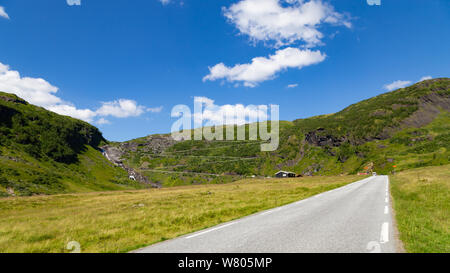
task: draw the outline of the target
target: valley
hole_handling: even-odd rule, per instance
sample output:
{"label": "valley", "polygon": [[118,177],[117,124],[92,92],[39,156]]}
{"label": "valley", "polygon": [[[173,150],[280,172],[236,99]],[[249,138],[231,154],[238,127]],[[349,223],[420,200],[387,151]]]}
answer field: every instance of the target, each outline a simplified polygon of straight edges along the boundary
{"label": "valley", "polygon": [[[352,175],[360,173],[375,172],[379,174],[387,174],[420,167],[450,164],[450,79],[444,78],[428,80],[354,104],[337,113],[290,121],[280,121],[280,146],[275,152],[260,152],[261,140],[249,141],[213,141],[201,140],[174,141],[170,135],[152,135],[120,143],[105,140],[98,129],[87,123],[52,113],[28,103],[13,95],[1,92],[0,101],[1,118],[0,157],[0,195],[5,196],[65,193],[85,191],[131,189],[208,184],[223,184],[250,177],[272,177],[280,170],[292,172],[300,176]],[[244,125],[248,135],[248,125]]]}

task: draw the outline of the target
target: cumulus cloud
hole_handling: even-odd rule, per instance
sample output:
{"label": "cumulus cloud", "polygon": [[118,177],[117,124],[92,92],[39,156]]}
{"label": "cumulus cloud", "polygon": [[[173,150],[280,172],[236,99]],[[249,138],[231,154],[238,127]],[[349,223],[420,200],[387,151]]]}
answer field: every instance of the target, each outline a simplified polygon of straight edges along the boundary
{"label": "cumulus cloud", "polygon": [[45,107],[52,105],[62,103],[62,100],[58,97],[54,95],[59,89],[48,82],[41,78],[22,77],[18,71],[10,70],[9,66],[0,63],[0,90],[7,92],[13,93],[20,97],[25,99],[29,102],[33,104]]}
{"label": "cumulus cloud", "polygon": [[146,112],[146,107],[138,105],[136,101],[125,99],[115,100],[117,101],[107,102],[103,102],[101,107],[96,111],[97,114],[103,116],[112,116],[120,118],[133,117],[139,116]]}
{"label": "cumulus cloud", "polygon": [[[79,109],[74,106],[75,105],[67,104],[54,104],[56,105],[51,105],[45,106],[46,109],[61,115],[69,116],[89,122],[91,122],[95,116],[97,116],[96,112],[89,109]],[[27,100],[26,98],[23,99]]]}
{"label": "cumulus cloud", "polygon": [[221,63],[209,68],[210,73],[202,79],[205,81],[214,81],[220,79],[224,79],[230,82],[241,82],[248,87],[255,87],[260,82],[268,80],[274,77],[279,72],[288,68],[295,68],[300,69],[304,67],[322,62],[327,57],[319,51],[303,50],[295,48],[289,47],[284,49],[276,51],[275,55],[270,55],[268,58],[264,57],[259,57],[253,58],[251,63],[234,65],[234,67],[227,67],[225,64]]}
{"label": "cumulus cloud", "polygon": [[4,8],[5,7],[0,6],[0,17],[2,17],[8,19],[9,19],[9,16],[6,12]]}
{"label": "cumulus cloud", "polygon": [[248,36],[254,42],[263,42],[265,46],[284,47],[268,57],[258,57],[253,59],[251,63],[239,64],[229,67],[222,62],[209,68],[209,74],[203,78],[203,81],[213,81],[221,79],[231,82],[241,83],[248,87],[255,87],[261,82],[274,78],[278,72],[291,68],[301,69],[302,67],[322,62],[326,56],[319,51],[310,51],[314,47],[323,44],[321,39],[325,36],[319,29],[325,24],[340,26],[352,27],[349,16],[336,12],[331,5],[321,0],[241,0],[223,9],[224,15],[238,30],[240,34]]}
{"label": "cumulus cloud", "polygon": [[[399,81],[395,81],[389,84],[384,85],[384,89],[391,91],[396,89],[403,88],[413,83],[412,81],[407,81],[397,80]],[[417,82],[423,82],[421,81],[430,80],[434,78],[431,76],[424,76]]]}
{"label": "cumulus cloud", "polygon": [[111,124],[109,120],[106,120],[105,118],[101,118],[94,123],[97,123],[99,125],[104,125]]}
{"label": "cumulus cloud", "polygon": [[[97,117],[104,117],[109,116],[119,118],[135,117],[141,115],[146,112],[151,112],[156,113],[161,111],[163,107],[149,108],[139,105],[136,101],[127,99],[121,99],[109,102],[103,102],[98,110],[84,109],[79,109],[71,103],[64,101],[55,94],[58,92],[58,87],[54,86],[45,80],[41,78],[22,77],[18,71],[11,70],[9,66],[0,63],[0,91],[12,93],[24,99],[30,103],[42,107],[59,114],[69,116],[89,122],[91,122]],[[106,120],[99,119],[100,124]]]}
{"label": "cumulus cloud", "polygon": [[411,84],[411,81],[407,81],[397,80],[399,81],[395,81],[389,84],[384,85],[384,89],[391,91],[397,89],[403,88]]}
{"label": "cumulus cloud", "polygon": [[170,3],[172,1],[170,0],[158,0],[164,5],[166,5]]}
{"label": "cumulus cloud", "polygon": [[253,41],[273,42],[276,47],[287,45],[300,41],[305,43],[306,46],[311,47],[320,44],[324,35],[319,30],[320,25],[325,23],[335,25],[343,25],[349,28],[351,27],[351,23],[343,14],[336,12],[332,6],[320,0],[312,0],[308,1],[300,0],[242,0],[224,9],[224,16],[239,30],[241,34],[247,35]]}
{"label": "cumulus cloud", "polygon": [[433,79],[432,76],[426,76],[422,77],[419,81],[419,82],[427,80],[429,80]]}
{"label": "cumulus cloud", "polygon": [[194,97],[194,103],[200,103],[204,106],[202,112],[193,114],[194,121],[202,124],[206,122],[207,126],[216,125],[234,125],[232,124],[242,125],[247,123],[250,121],[264,121],[268,119],[267,109],[267,105],[251,106],[245,106],[242,104],[236,104],[216,105],[214,100],[206,97]]}
{"label": "cumulus cloud", "polygon": [[72,6],[77,5],[75,6],[80,6],[81,4],[81,0],[66,0],[68,5]]}
{"label": "cumulus cloud", "polygon": [[293,88],[298,87],[298,84],[291,84],[287,85],[287,88]]}

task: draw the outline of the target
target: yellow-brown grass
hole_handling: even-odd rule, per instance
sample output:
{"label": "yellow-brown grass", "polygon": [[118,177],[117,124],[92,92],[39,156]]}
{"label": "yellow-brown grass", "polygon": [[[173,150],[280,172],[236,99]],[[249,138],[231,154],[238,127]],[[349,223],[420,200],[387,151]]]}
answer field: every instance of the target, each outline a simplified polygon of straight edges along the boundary
{"label": "yellow-brown grass", "polygon": [[58,195],[0,199],[0,252],[69,252],[65,248],[69,241],[76,241],[80,243],[82,252],[125,252],[241,217],[263,210],[287,204],[346,184],[362,178],[354,176],[344,176],[342,177],[320,177],[281,179],[250,179],[222,185],[207,185],[145,190]]}

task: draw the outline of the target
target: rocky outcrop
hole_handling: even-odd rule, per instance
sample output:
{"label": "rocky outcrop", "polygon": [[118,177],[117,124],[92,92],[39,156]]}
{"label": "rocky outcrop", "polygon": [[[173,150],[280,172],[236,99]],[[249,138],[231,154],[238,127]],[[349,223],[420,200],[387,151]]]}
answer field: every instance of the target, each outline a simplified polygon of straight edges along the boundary
{"label": "rocky outcrop", "polygon": [[450,96],[447,94],[436,92],[434,92],[419,99],[418,108],[414,113],[400,122],[399,126],[395,127],[388,127],[383,130],[379,136],[379,139],[386,139],[390,137],[400,130],[407,128],[419,128],[427,125],[433,121],[442,111],[450,111]]}
{"label": "rocky outcrop", "polygon": [[326,130],[323,128],[319,128],[315,130],[310,132],[305,135],[305,140],[308,144],[321,147],[326,147],[324,146],[333,147],[337,147],[339,146],[346,141],[345,137],[338,138],[332,135],[326,133]]}
{"label": "rocky outcrop", "polygon": [[135,152],[139,149],[144,152],[150,152],[158,154],[164,152],[168,148],[174,145],[177,142],[169,135],[154,135],[146,137],[144,140],[141,139],[137,141],[131,141],[120,144],[120,148],[125,151]]}
{"label": "rocky outcrop", "polygon": [[150,185],[154,188],[161,188],[161,184],[160,183],[156,183],[149,181],[149,179],[145,176],[133,169],[126,166],[122,163],[122,164],[118,166],[122,167],[125,171],[126,170],[129,176],[134,178],[141,183]]}
{"label": "rocky outcrop", "polygon": [[119,144],[118,146],[106,145],[102,147],[104,155],[108,160],[117,165],[121,164],[123,155],[140,151],[146,153],[152,153],[159,154],[163,152],[168,148],[174,145],[177,142],[171,138],[173,137],[166,135],[161,136],[159,135],[155,135],[153,136],[149,136],[144,140],[124,142]]}
{"label": "rocky outcrop", "polygon": [[111,162],[116,166],[120,167],[125,170],[128,174],[130,178],[132,177],[137,181],[141,183],[150,185],[155,188],[159,188],[162,186],[158,183],[154,183],[148,180],[149,179],[132,168],[125,165],[122,161],[121,157],[123,156],[124,152],[120,147],[110,146],[111,145],[106,145],[101,147],[101,151],[104,156]]}
{"label": "rocky outcrop", "polygon": [[118,166],[119,166],[123,163],[122,162],[121,158],[124,153],[120,148],[114,146],[106,145],[101,147],[101,151],[104,156],[111,162],[115,165]]}
{"label": "rocky outcrop", "polygon": [[0,95],[0,100],[2,100],[8,102],[18,103],[20,104],[27,105],[28,103],[24,100],[14,95],[11,94],[7,96],[5,95]]}
{"label": "rocky outcrop", "polygon": [[127,171],[128,175],[135,178],[138,181],[145,184],[149,184],[156,188],[160,188],[162,186],[158,183],[155,183],[150,181],[145,175],[143,175],[136,170],[130,167],[123,163],[122,157],[127,154],[131,153],[135,153],[139,151],[146,153],[152,153],[159,154],[163,152],[168,148],[174,145],[177,142],[169,135],[152,135],[154,136],[149,136],[143,140],[142,139],[121,143],[117,146],[107,145],[101,147],[103,155],[111,162],[115,165],[120,167]]}
{"label": "rocky outcrop", "polygon": [[428,124],[432,122],[436,116],[440,114],[442,110],[450,111],[450,96],[448,95],[436,93],[432,93],[428,95],[421,98],[419,104],[419,109],[406,119],[402,123],[402,127],[412,127],[419,128]]}

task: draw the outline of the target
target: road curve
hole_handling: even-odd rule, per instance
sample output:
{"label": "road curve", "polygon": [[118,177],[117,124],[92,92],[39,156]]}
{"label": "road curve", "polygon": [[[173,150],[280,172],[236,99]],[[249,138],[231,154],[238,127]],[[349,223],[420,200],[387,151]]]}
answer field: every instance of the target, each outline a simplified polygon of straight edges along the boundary
{"label": "road curve", "polygon": [[265,211],[194,233],[156,244],[134,251],[136,253],[302,253],[306,252],[319,253],[357,253],[380,252],[396,252],[396,245],[393,234],[393,225],[389,194],[389,180],[387,176],[376,176],[367,178],[340,188],[314,196],[288,205]]}

